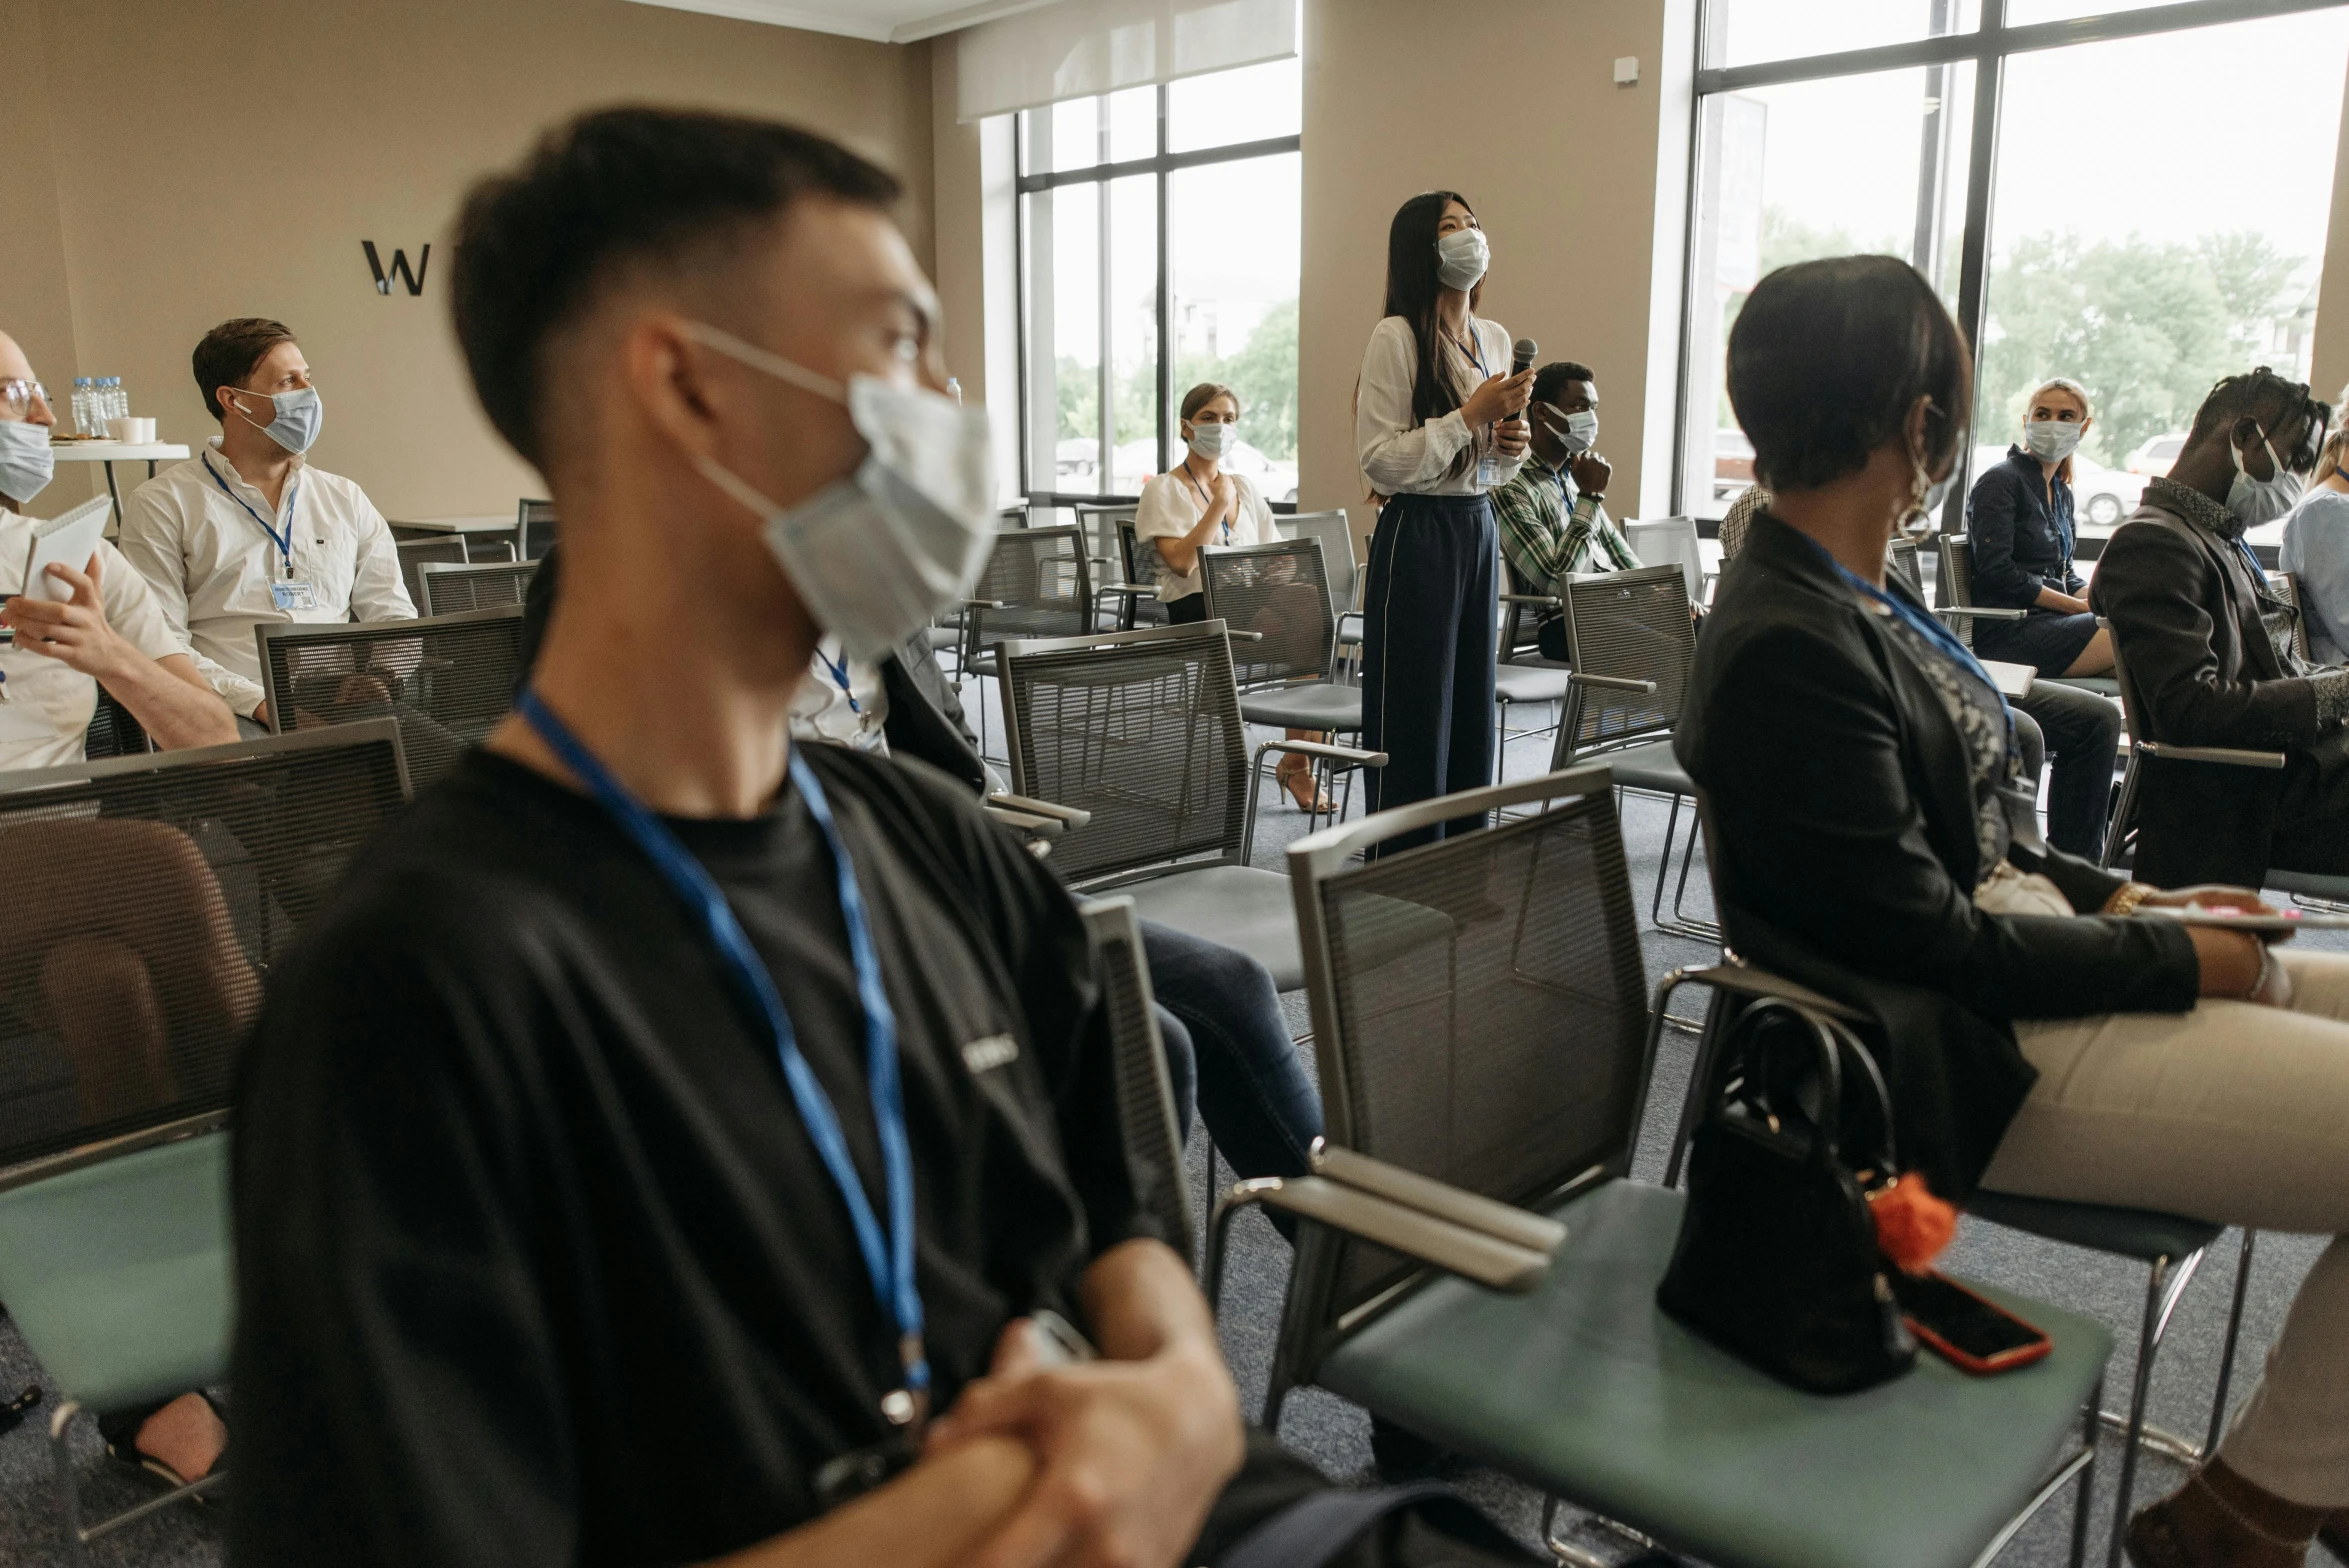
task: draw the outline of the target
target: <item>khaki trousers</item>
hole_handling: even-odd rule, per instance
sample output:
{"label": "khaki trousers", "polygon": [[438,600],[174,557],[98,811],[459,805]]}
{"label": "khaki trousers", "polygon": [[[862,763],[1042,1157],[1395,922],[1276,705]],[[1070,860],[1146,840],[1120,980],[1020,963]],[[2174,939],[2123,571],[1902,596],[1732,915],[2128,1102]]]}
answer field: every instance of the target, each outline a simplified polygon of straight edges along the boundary
{"label": "khaki trousers", "polygon": [[2017,1021],[2017,1042],[2042,1076],[2000,1144],[1983,1183],[2016,1194],[2163,1210],[2219,1223],[2335,1237],[2306,1278],[2258,1384],[2227,1432],[2220,1451],[2231,1467],[2262,1488],[2307,1507],[2349,1507],[2349,967],[2349,955],[2286,950],[2278,951],[2297,993],[2288,1011],[2238,1001],[2204,1001],[2186,1015],[2124,1014],[2061,1022]]}

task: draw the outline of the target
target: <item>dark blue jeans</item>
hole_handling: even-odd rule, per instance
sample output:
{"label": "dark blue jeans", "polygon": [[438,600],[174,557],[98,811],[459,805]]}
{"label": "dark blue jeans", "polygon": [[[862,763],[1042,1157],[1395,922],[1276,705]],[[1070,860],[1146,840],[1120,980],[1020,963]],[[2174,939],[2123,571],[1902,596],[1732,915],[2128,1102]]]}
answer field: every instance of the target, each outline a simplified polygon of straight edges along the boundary
{"label": "dark blue jeans", "polygon": [[1243,952],[1146,920],[1139,924],[1183,1128],[1187,1135],[1193,1101],[1223,1157],[1241,1177],[1304,1175],[1310,1142],[1322,1132],[1321,1104],[1290,1036],[1270,973]]}

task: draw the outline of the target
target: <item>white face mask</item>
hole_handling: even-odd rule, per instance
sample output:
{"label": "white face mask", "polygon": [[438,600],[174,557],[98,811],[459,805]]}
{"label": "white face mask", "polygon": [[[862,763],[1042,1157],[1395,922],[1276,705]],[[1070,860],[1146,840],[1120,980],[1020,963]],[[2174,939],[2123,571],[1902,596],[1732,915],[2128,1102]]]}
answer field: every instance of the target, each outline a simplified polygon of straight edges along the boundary
{"label": "white face mask", "polygon": [[1445,287],[1463,291],[1471,289],[1485,276],[1489,266],[1489,243],[1480,228],[1466,228],[1439,236],[1436,242],[1439,280]]}
{"label": "white face mask", "polygon": [[273,416],[266,424],[245,413],[241,400],[234,404],[240,416],[267,434],[288,452],[298,455],[305,453],[314,445],[322,425],[322,405],[316,388],[300,388],[283,393],[272,395],[231,390],[233,398],[268,397],[273,406]]}
{"label": "white face mask", "polygon": [[942,394],[858,373],[842,384],[706,324],[691,323],[690,335],[731,358],[845,406],[870,451],[855,471],[790,508],[779,507],[709,458],[696,459],[703,476],[765,520],[764,539],[821,628],[834,634],[850,658],[876,661],[969,591],[983,567],[995,527],[992,449],[985,409],[961,406]]}
{"label": "white face mask", "polygon": [[2059,462],[2071,455],[2082,439],[2084,428],[2079,422],[2057,421],[2027,421],[2025,428],[2025,448],[2034,456],[2044,461]]}
{"label": "white face mask", "polygon": [[20,504],[27,503],[50,483],[54,470],[54,453],[50,443],[51,427],[24,421],[0,422],[0,499],[11,499]]}
{"label": "white face mask", "polygon": [[1239,445],[1236,427],[1227,423],[1202,423],[1193,425],[1193,432],[1188,441],[1189,449],[1201,459],[1219,463]]}
{"label": "white face mask", "polygon": [[2231,448],[2236,472],[2226,502],[2227,510],[2247,531],[2287,514],[2300,499],[2303,483],[2300,476],[2287,472],[2263,431],[2260,438],[2273,466],[2273,476],[2265,481],[2254,479],[2246,469],[2242,450]]}

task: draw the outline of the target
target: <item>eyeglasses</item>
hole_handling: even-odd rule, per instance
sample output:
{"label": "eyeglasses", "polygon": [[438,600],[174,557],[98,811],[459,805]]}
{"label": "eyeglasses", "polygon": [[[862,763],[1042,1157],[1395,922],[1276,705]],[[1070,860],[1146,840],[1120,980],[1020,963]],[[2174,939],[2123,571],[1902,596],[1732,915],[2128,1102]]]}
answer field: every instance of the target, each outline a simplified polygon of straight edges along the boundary
{"label": "eyeglasses", "polygon": [[45,408],[49,405],[45,389],[38,381],[23,379],[0,379],[0,416],[13,420],[21,420],[29,418],[36,403]]}

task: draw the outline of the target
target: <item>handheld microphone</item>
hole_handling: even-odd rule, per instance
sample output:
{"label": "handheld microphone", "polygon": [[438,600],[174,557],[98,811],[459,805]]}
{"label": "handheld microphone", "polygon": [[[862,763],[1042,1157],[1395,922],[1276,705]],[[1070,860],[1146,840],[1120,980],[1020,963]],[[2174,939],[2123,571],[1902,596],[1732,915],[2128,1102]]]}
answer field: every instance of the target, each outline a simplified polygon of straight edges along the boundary
{"label": "handheld microphone", "polygon": [[[1537,342],[1527,336],[1515,340],[1510,375],[1513,377],[1531,368],[1539,353]],[[1527,419],[1527,411],[1522,410],[1509,416],[1510,421]]]}

